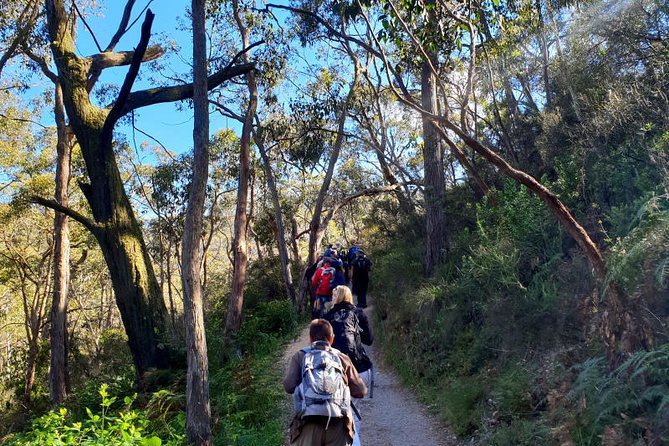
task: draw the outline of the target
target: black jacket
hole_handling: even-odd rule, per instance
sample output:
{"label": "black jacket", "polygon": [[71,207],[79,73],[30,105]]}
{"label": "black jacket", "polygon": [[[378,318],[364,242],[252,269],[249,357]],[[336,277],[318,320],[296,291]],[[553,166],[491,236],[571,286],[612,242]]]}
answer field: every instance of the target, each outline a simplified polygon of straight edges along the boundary
{"label": "black jacket", "polygon": [[[372,362],[368,356],[362,344],[369,345],[373,344],[373,336],[368,318],[362,310],[349,303],[343,302],[336,305],[323,317],[332,324],[335,336],[333,347],[348,355],[359,373],[363,372],[371,368]],[[355,328],[357,318],[357,329]]]}

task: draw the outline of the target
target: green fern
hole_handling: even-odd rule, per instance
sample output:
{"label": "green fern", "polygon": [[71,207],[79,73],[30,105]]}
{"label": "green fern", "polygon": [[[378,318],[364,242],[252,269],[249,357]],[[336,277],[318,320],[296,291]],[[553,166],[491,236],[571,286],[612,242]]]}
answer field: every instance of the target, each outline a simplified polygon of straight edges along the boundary
{"label": "green fern", "polygon": [[669,440],[669,344],[665,344],[652,351],[635,353],[613,372],[609,372],[604,358],[594,358],[586,361],[575,369],[579,373],[570,396],[573,400],[585,402],[583,411],[577,418],[576,440],[583,445],[599,444],[601,434],[607,426],[616,425],[622,426],[627,436],[638,438],[653,438],[659,443]]}
{"label": "green fern", "polygon": [[667,279],[669,276],[669,256],[668,256],[661,259],[655,269],[655,281],[659,288],[663,289],[667,289]]}

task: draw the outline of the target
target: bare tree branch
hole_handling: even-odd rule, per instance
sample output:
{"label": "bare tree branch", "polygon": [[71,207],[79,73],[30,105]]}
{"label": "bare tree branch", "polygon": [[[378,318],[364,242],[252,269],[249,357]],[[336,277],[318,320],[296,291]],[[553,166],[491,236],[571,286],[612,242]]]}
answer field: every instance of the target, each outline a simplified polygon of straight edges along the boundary
{"label": "bare tree branch", "polygon": [[[127,26],[129,22],[130,18],[135,2],[135,0],[128,0],[124,9],[123,15],[118,28],[116,32],[103,52],[108,52],[113,50],[127,30]],[[144,11],[139,14],[141,15]]]}
{"label": "bare tree branch", "polygon": [[[132,24],[128,25],[135,0],[128,0],[124,9],[123,15],[116,32],[102,54],[112,52],[115,47],[118,43],[123,35],[131,28],[148,8],[153,0],[149,1]],[[95,61],[89,74],[89,79],[87,83],[87,88],[90,93],[101,75],[103,70],[107,66],[96,66]],[[156,58],[161,56],[164,52],[161,52]],[[151,48],[147,51],[152,52]],[[146,60],[154,60],[152,59],[143,59]],[[115,67],[119,65],[111,65]]]}
{"label": "bare tree branch", "polygon": [[2,113],[0,113],[0,117],[5,119],[10,120],[21,122],[24,122],[36,125],[41,127],[45,129],[48,128],[39,122],[33,120],[14,117],[8,116]]}
{"label": "bare tree branch", "polygon": [[0,76],[4,67],[9,60],[16,55],[16,50],[22,45],[34,24],[39,10],[38,6],[39,2],[36,0],[28,1],[16,22],[18,24],[23,24],[17,27],[17,31],[9,46],[0,59]]}
{"label": "bare tree branch", "polygon": [[[191,83],[178,86],[148,89],[131,93],[121,112],[121,117],[132,110],[160,103],[171,102],[187,99],[192,97],[193,93],[193,85]],[[244,74],[254,69],[254,63],[247,63],[224,69],[208,77],[208,87],[212,89],[233,78]]]}
{"label": "bare tree branch", "polygon": [[103,52],[103,51],[93,31],[87,22],[85,18],[79,9],[76,3],[76,1],[73,1],[72,4],[77,14],[80,18],[89,32],[93,39],[99,52]]}
{"label": "bare tree branch", "polygon": [[41,70],[44,75],[51,80],[54,84],[58,84],[58,75],[49,68],[48,64],[44,58],[34,53],[31,49],[24,45],[22,49],[26,56],[27,56],[36,63],[37,63]]}
{"label": "bare tree branch", "polygon": [[411,185],[413,183],[394,183],[396,184],[371,188],[366,189],[345,197],[328,211],[328,215],[329,219],[335,216],[340,209],[353,201],[359,198],[367,196],[373,196],[386,193],[393,192],[403,186],[407,185]]}
{"label": "bare tree branch", "polygon": [[[125,51],[121,52],[107,52],[99,53],[89,57],[92,62],[91,72],[101,71],[107,68],[128,65],[132,62],[134,55],[136,51]],[[154,45],[146,50],[141,62],[144,62],[154,60],[162,56],[166,51],[158,45]],[[88,81],[90,85],[92,79]]]}
{"label": "bare tree branch", "polygon": [[85,227],[90,231],[95,234],[99,227],[94,221],[87,217],[68,207],[62,205],[55,201],[38,196],[29,197],[31,202],[42,205],[46,207],[62,213],[83,225]]}
{"label": "bare tree branch", "polygon": [[155,16],[150,9],[148,9],[142,27],[140,40],[133,54],[129,69],[116,101],[108,115],[103,126],[100,137],[103,142],[108,139],[111,143],[113,129],[115,124],[120,117],[124,115],[124,107],[130,95],[130,91],[138,74],[140,66],[145,54],[151,34],[151,27]]}

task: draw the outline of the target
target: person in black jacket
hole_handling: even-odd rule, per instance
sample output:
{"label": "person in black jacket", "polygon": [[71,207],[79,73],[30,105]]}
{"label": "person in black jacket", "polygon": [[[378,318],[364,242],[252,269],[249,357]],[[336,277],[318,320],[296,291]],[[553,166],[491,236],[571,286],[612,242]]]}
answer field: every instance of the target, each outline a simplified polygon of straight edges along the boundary
{"label": "person in black jacket", "polygon": [[[365,383],[371,386],[372,368],[372,362],[362,345],[372,345],[373,337],[369,320],[362,309],[356,307],[353,303],[353,297],[350,289],[344,285],[339,285],[333,289],[333,306],[324,317],[332,325],[334,336],[332,347],[347,355],[350,359],[359,375]],[[354,417],[355,423],[355,436],[353,446],[360,445],[359,433],[360,429],[360,421],[358,417]]]}
{"label": "person in black jacket", "polygon": [[360,375],[366,380],[369,377],[362,375],[372,367],[372,363],[362,344],[373,345],[373,336],[368,318],[362,309],[356,307],[353,303],[353,297],[350,289],[344,285],[340,285],[333,289],[333,307],[324,317],[333,327],[335,338],[331,346],[348,355]]}
{"label": "person in black jacket", "polygon": [[367,292],[369,285],[369,274],[372,268],[372,262],[362,249],[358,249],[353,260],[350,265],[352,269],[352,292],[357,298],[357,306],[363,309],[367,307]]}

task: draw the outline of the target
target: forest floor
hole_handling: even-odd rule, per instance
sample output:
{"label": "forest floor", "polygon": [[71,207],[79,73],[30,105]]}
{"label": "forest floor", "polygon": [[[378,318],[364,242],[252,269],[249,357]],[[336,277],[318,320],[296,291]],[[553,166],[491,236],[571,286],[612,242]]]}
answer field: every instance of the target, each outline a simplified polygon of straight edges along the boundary
{"label": "forest floor", "polygon": [[[361,446],[455,446],[460,444],[454,434],[446,427],[429,414],[427,408],[420,404],[410,390],[403,387],[395,373],[381,361],[380,355],[375,352],[373,347],[364,346],[373,359],[375,371],[375,380],[372,398],[367,397],[355,403],[361,415],[360,434]],[[300,334],[287,348],[284,354],[284,364],[287,364],[290,357],[301,348],[308,345],[308,326]],[[292,407],[292,399],[288,395],[286,407],[289,411]],[[370,305],[365,311],[369,312],[374,311]]]}

